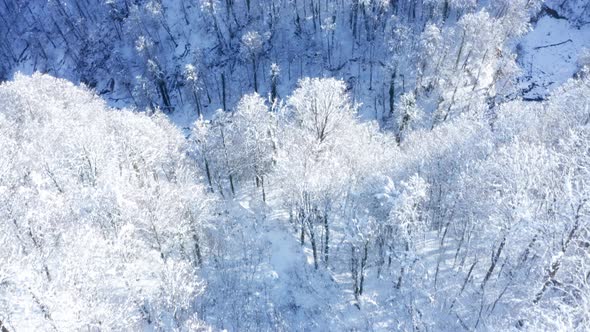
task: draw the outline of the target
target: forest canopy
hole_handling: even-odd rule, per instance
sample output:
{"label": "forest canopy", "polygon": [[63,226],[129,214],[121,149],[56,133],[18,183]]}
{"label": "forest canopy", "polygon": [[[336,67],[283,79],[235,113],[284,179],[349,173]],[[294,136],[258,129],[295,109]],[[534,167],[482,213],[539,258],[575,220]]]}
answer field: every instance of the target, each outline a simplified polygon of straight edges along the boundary
{"label": "forest canopy", "polygon": [[52,0],[3,2],[0,11],[0,97],[0,331],[365,331],[584,331],[590,328],[590,30],[590,7],[585,1],[329,0],[268,0],[88,1]]}

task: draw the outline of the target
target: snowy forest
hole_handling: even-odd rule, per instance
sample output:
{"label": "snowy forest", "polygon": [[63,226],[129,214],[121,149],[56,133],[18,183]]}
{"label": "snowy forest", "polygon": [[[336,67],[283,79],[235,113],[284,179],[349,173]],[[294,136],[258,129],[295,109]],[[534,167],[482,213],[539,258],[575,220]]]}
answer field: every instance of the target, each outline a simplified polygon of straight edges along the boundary
{"label": "snowy forest", "polygon": [[0,0],[0,331],[590,331],[590,0]]}

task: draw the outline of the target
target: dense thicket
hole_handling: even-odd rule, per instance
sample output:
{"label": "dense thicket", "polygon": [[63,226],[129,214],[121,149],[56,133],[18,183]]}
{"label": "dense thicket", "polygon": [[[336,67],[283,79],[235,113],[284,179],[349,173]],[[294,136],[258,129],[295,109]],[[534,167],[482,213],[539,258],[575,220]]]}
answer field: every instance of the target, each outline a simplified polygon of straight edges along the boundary
{"label": "dense thicket", "polygon": [[[245,117],[255,96],[245,96],[234,113],[220,115],[210,122],[197,122],[193,136],[212,145],[198,147],[208,158],[202,158],[202,168],[213,175],[211,191],[234,193],[240,188],[258,188],[254,196],[267,203],[271,211],[284,211],[301,245],[309,249],[309,260],[316,270],[325,270],[334,275],[348,275],[352,301],[361,311],[366,306],[383,306],[389,312],[376,320],[397,317],[395,329],[471,329],[548,328],[583,329],[587,327],[586,306],[590,268],[587,253],[589,151],[586,143],[589,118],[587,97],[590,87],[587,71],[583,71],[580,79],[569,81],[544,103],[508,102],[493,110],[493,114],[465,114],[434,127],[411,130],[398,148],[395,135],[381,133],[376,126],[358,120],[341,82],[331,79],[305,79],[276,113],[268,113],[260,98],[255,107],[268,117],[249,128],[259,140],[250,140],[236,121],[227,118]],[[256,168],[248,173],[242,172],[241,165],[255,165],[265,159],[270,168]]]}
{"label": "dense thicket", "polygon": [[[571,15],[572,24],[583,25],[588,7],[584,1],[506,1],[432,0],[415,1],[331,0],[49,1],[3,1],[0,9],[0,79],[9,81],[0,84],[0,330],[90,330],[371,331],[549,330],[584,331],[590,327],[590,72],[587,52],[579,56],[577,74],[548,96],[535,102],[520,100],[515,44],[540,15]],[[133,109],[114,109],[106,105],[129,106]]]}
{"label": "dense thicket", "polygon": [[464,114],[437,126],[409,131],[398,147],[396,135],[381,132],[376,125],[360,121],[341,81],[330,79],[307,79],[273,112],[259,95],[245,95],[233,113],[218,113],[212,121],[197,120],[188,143],[163,116],[110,110],[92,93],[47,76],[20,77],[0,87],[2,151],[0,198],[2,202],[0,289],[3,327],[10,329],[194,329],[209,326],[234,329],[320,329],[510,329],[584,329],[588,326],[589,276],[588,248],[590,155],[588,144],[590,79],[586,70],[579,79],[565,83],[546,103],[508,102],[488,114]]}
{"label": "dense thicket", "polygon": [[[464,108],[466,103],[478,105],[495,96],[509,94],[516,67],[511,42],[514,37],[526,32],[530,16],[539,10],[539,1],[505,1],[405,0],[399,1],[269,0],[185,0],[175,1],[145,0],[87,1],[51,0],[47,1],[4,1],[0,9],[0,43],[5,46],[0,50],[0,80],[7,80],[16,71],[31,73],[38,71],[89,85],[111,102],[120,106],[159,107],[166,112],[181,109],[194,116],[203,112],[209,114],[218,108],[233,109],[243,94],[253,92],[284,97],[296,86],[298,80],[307,76],[329,76],[344,80],[353,100],[361,102],[362,114],[384,121],[397,115],[395,105],[403,94],[412,93],[427,108],[437,109],[441,120]],[[468,99],[464,101],[462,91],[474,91]]]}
{"label": "dense thicket", "polygon": [[36,75],[32,77],[17,77],[16,81],[0,85],[0,244],[0,325],[10,330],[118,330],[139,329],[149,324],[164,329],[200,324],[195,320],[193,299],[202,292],[203,284],[198,275],[198,267],[208,249],[205,233],[213,211],[212,198],[206,196],[193,163],[187,158],[185,138],[162,116],[147,116],[126,111],[108,110],[102,100],[88,90],[74,87],[71,83],[45,76]]}

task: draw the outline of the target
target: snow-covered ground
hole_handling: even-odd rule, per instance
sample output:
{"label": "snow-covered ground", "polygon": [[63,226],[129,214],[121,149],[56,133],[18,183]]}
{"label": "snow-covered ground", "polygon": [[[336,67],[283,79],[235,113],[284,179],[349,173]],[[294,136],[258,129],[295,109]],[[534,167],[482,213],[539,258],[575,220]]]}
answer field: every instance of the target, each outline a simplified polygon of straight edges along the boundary
{"label": "snow-covered ground", "polygon": [[579,69],[577,62],[579,55],[584,48],[590,48],[590,24],[575,26],[569,20],[543,15],[533,27],[532,31],[525,36],[519,46],[519,62],[523,70],[523,75],[520,82],[523,99],[539,100],[544,98],[554,89],[573,76]]}

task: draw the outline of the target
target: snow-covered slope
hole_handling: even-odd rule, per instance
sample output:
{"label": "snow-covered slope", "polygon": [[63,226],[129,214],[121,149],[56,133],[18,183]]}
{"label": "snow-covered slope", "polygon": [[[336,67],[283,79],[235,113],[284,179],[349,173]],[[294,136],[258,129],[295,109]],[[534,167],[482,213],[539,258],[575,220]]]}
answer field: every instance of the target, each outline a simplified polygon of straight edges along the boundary
{"label": "snow-covered slope", "polygon": [[590,24],[579,24],[574,20],[570,20],[553,12],[551,16],[546,9],[533,24],[532,31],[525,36],[519,45],[519,62],[523,70],[523,76],[520,80],[523,98],[534,100],[544,99],[549,93],[569,79],[573,77],[581,68],[579,60],[584,51],[590,50]]}

